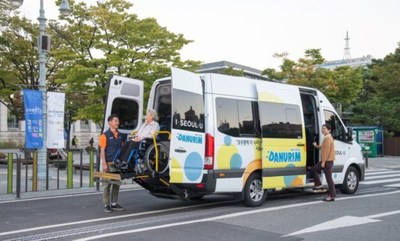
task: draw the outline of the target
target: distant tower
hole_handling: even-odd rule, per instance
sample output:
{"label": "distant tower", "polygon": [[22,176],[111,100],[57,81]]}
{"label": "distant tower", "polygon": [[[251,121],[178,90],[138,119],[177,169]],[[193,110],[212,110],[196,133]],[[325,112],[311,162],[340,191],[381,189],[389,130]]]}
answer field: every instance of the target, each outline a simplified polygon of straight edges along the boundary
{"label": "distant tower", "polygon": [[348,31],[346,31],[346,38],[344,39],[345,41],[345,46],[344,51],[343,60],[347,60],[351,59],[350,48],[349,42],[350,38],[349,39]]}

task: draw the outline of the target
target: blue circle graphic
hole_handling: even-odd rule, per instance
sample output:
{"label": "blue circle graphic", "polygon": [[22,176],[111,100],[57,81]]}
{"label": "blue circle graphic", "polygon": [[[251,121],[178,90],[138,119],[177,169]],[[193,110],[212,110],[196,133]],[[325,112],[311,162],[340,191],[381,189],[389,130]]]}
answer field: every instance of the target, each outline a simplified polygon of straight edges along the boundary
{"label": "blue circle graphic", "polygon": [[187,157],[184,163],[184,171],[186,176],[190,181],[194,181],[198,179],[201,176],[203,167],[203,160],[200,154],[196,152],[191,152]]}
{"label": "blue circle graphic", "polygon": [[224,139],[224,143],[226,146],[230,146],[232,143],[231,137],[227,136],[225,136]]}
{"label": "blue circle graphic", "polygon": [[241,158],[240,154],[236,153],[233,155],[232,156],[230,160],[230,165],[231,169],[240,169],[242,164],[242,156]]}
{"label": "blue circle graphic", "polygon": [[[286,187],[290,187],[292,182],[294,181],[297,176],[284,176],[284,180]],[[288,164],[287,167],[295,167],[295,165],[293,164]]]}

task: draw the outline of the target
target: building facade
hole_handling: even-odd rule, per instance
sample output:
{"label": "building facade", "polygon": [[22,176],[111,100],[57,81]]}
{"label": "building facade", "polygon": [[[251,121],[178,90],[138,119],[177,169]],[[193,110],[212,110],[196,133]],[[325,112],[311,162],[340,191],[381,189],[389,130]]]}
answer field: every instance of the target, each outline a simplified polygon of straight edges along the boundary
{"label": "building facade", "polygon": [[221,73],[223,70],[231,68],[235,70],[242,71],[243,71],[244,78],[245,77],[253,79],[264,80],[269,80],[266,75],[262,75],[262,71],[254,68],[235,63],[227,61],[217,61],[219,62],[206,63],[201,65],[201,67],[196,71],[199,73]]}
{"label": "building facade", "polygon": [[373,57],[371,55],[367,55],[359,58],[354,58],[338,60],[327,61],[317,67],[329,69],[331,69],[331,70],[336,68],[339,67],[345,66],[356,67],[365,66],[372,63],[372,61]]}

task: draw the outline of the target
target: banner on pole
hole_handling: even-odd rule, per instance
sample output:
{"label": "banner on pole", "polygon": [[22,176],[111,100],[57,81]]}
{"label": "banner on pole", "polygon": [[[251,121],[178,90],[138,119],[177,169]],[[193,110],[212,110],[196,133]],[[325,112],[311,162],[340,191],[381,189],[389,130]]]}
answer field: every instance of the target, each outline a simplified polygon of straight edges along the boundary
{"label": "banner on pole", "polygon": [[65,103],[65,93],[53,92],[47,92],[47,114],[48,112],[47,119],[47,148],[54,148],[59,149],[65,147],[64,136],[64,117],[65,109],[64,111]]}
{"label": "banner on pole", "polygon": [[24,99],[25,121],[26,132],[25,139],[25,148],[39,149],[43,147],[43,111],[42,92],[36,90],[32,90],[24,89],[23,92]]}

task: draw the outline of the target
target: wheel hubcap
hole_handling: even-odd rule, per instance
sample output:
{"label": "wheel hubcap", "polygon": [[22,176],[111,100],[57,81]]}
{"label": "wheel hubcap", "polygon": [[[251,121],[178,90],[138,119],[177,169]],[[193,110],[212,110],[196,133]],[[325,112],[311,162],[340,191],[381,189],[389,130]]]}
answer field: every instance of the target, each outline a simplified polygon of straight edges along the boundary
{"label": "wheel hubcap", "polygon": [[262,187],[262,183],[261,180],[257,179],[256,179],[251,182],[249,190],[250,190],[250,197],[252,200],[256,202],[261,200],[264,194],[264,191]]}
{"label": "wheel hubcap", "polygon": [[352,190],[356,188],[357,184],[357,175],[353,172],[349,172],[347,178],[347,182],[348,188]]}

